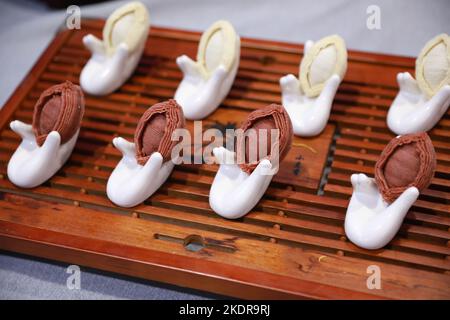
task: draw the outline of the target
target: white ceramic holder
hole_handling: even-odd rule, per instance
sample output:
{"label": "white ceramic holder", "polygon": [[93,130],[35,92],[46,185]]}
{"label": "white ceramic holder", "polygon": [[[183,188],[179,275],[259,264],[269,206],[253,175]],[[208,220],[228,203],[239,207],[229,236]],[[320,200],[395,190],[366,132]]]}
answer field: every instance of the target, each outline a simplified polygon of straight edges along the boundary
{"label": "white ceramic holder", "polygon": [[446,112],[450,104],[450,85],[445,85],[435,94],[430,99],[420,89],[415,79],[407,72],[397,74],[397,80],[399,87],[399,91],[388,112],[387,119],[388,127],[396,134],[401,135],[431,130]]}
{"label": "white ceramic holder", "polygon": [[176,91],[174,98],[182,107],[185,118],[191,120],[199,120],[204,118],[216,110],[220,103],[224,100],[231,88],[235,78],[238,69],[240,57],[240,39],[229,22],[225,21],[218,21],[211,26],[202,36],[197,53],[197,61],[194,61],[185,55],[178,57],[176,61],[183,74],[183,78]]}
{"label": "white ceramic holder", "polygon": [[149,22],[148,13],[144,5],[138,2],[132,2],[118,9],[108,18],[103,31],[103,41],[91,34],[87,35],[83,38],[83,42],[87,49],[93,54],[81,72],[80,77],[80,84],[83,90],[90,94],[100,96],[110,94],[121,86],[131,75],[135,69],[143,53],[149,29]]}
{"label": "white ceramic holder", "polygon": [[8,163],[7,170],[7,174],[10,181],[17,186],[24,188],[33,188],[43,183],[53,176],[63,165],[70,156],[75,145],[78,137],[79,130],[74,134],[72,138],[65,143],[61,145],[61,136],[57,131],[53,131],[48,134],[42,146],[38,145],[31,125],[26,124],[20,121],[16,120],[10,123],[11,129],[23,139]]}
{"label": "white ceramic holder", "polygon": [[419,195],[419,190],[415,187],[411,187],[405,190],[393,203],[389,204],[385,202],[380,193],[376,184],[375,179],[367,177],[365,174],[354,174],[350,177],[353,188],[353,193],[348,206],[345,221],[345,232],[349,240],[358,246],[366,249],[375,250],[383,247],[391,241],[398,231],[406,215],[410,208],[417,199]]}
{"label": "white ceramic holder", "polygon": [[[339,75],[334,74],[326,81],[325,85],[318,97],[309,97],[302,92],[300,81],[292,74],[280,78],[280,83],[282,95],[282,104],[290,116],[293,128],[293,133],[298,136],[305,136],[303,137],[315,136],[321,133],[325,127],[328,121],[333,101],[339,85],[342,80]],[[315,43],[309,39],[305,44],[305,55]]]}
{"label": "white ceramic holder", "polygon": [[250,175],[241,170],[239,166],[235,163],[235,152],[230,151],[223,147],[213,148],[213,153],[220,165],[219,169],[215,177],[210,190],[209,200],[210,206],[216,213],[223,217],[230,219],[236,219],[241,217],[248,213],[258,202],[264,194],[268,187],[275,173],[269,160],[265,159],[261,161]]}
{"label": "white ceramic holder", "polygon": [[158,152],[154,152],[143,166],[139,164],[136,159],[135,144],[128,141],[120,137],[113,139],[113,143],[116,148],[122,152],[123,156],[113,171],[107,183],[107,195],[110,200],[117,205],[123,207],[132,207],[141,203],[151,196],[168,178],[174,168],[174,164],[171,160],[164,162],[162,155]]}

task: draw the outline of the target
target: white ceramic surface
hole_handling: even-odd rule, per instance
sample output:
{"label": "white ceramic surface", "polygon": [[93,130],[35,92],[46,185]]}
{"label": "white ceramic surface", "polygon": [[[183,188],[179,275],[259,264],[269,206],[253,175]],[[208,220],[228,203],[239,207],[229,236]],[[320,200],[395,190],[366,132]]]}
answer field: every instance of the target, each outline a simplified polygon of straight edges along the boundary
{"label": "white ceramic surface", "polygon": [[258,202],[264,194],[275,174],[270,161],[266,159],[261,161],[255,169],[250,175],[242,171],[239,166],[235,163],[235,153],[223,147],[213,148],[213,152],[220,164],[219,169],[215,177],[210,190],[209,201],[211,208],[218,214],[223,217],[230,219],[236,219],[241,217],[248,213]]}
{"label": "white ceramic surface", "polygon": [[369,178],[364,174],[353,174],[351,177],[351,182],[353,186],[353,193],[348,206],[345,221],[345,232],[350,241],[362,248],[374,250],[383,247],[391,241],[398,231],[402,224],[403,220],[410,208],[419,196],[419,192],[417,188],[411,187],[404,191],[393,203],[389,204],[384,201],[373,178]]}
{"label": "white ceramic surface", "polygon": [[[299,80],[292,74],[280,78],[280,83],[282,95],[282,104],[288,113],[292,123],[294,134],[298,136],[315,136],[321,133],[325,127],[328,121],[333,101],[339,85],[342,79],[338,75],[334,74],[327,80],[325,85],[318,97],[307,97],[302,91]],[[310,40],[305,43],[305,54],[312,47],[314,43]]]}
{"label": "white ceramic surface", "polygon": [[414,133],[431,130],[446,112],[450,104],[450,85],[443,86],[435,95],[429,98],[421,91],[415,79],[407,72],[397,74],[397,80],[399,87],[399,91],[388,112],[387,119],[388,127],[395,133],[399,135]]}
{"label": "white ceramic surface", "polygon": [[11,129],[23,139],[8,163],[7,170],[8,177],[13,184],[23,188],[33,188],[43,183],[53,176],[63,165],[69,157],[76,143],[79,131],[77,131],[69,141],[61,145],[61,139],[60,134],[56,131],[50,132],[42,146],[38,146],[32,127],[32,126],[17,120],[10,122]]}
{"label": "white ceramic surface", "polygon": [[[194,61],[185,54],[177,58],[176,62],[183,74],[183,78],[176,91],[174,98],[182,107],[185,118],[191,120],[199,120],[204,118],[214,112],[230,91],[238,69],[240,57],[240,38],[235,33],[235,38],[220,44],[220,39],[210,41],[203,49],[200,45],[198,50],[205,50],[205,53],[201,56],[205,57],[205,61]],[[220,56],[226,52],[234,56],[226,58],[234,61],[228,69],[223,61],[224,57]],[[230,47],[226,50],[222,49],[225,45]],[[205,66],[211,68],[205,73]],[[197,56],[201,55],[198,52]]]}
{"label": "white ceramic surface", "polygon": [[163,156],[158,152],[154,152],[150,157],[144,166],[137,163],[135,149],[135,144],[128,141],[120,137],[113,139],[113,143],[116,148],[122,152],[123,156],[109,177],[107,185],[107,195],[110,200],[117,205],[123,207],[132,207],[141,203],[151,196],[166,181],[174,167],[174,163],[170,160],[163,163]]}

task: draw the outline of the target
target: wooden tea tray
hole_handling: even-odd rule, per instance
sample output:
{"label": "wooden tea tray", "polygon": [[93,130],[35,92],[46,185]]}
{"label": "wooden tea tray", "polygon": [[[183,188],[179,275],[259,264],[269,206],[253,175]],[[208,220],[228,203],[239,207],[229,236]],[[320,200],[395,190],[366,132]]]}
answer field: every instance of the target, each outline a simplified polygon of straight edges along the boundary
{"label": "wooden tea tray", "polygon": [[[68,162],[52,179],[40,187],[29,190],[15,188],[6,177],[6,164],[21,140],[7,126],[13,118],[31,123],[33,106],[43,89],[67,79],[78,84],[80,70],[89,58],[89,53],[82,45],[82,37],[89,32],[101,37],[104,20],[83,20],[82,30],[64,31],[59,33],[0,112],[0,248],[12,251],[242,298],[401,298],[450,298],[450,139],[450,117],[448,113],[430,133],[437,152],[438,166],[432,185],[422,195],[408,214],[398,236],[385,248],[373,252],[358,248],[346,239],[343,228],[346,207],[351,193],[350,175],[356,171],[372,175],[374,164],[381,150],[394,135],[385,127],[386,112],[397,91],[396,74],[401,71],[414,72],[414,60],[409,58],[351,51],[346,75],[335,100],[329,125],[319,137],[310,139],[295,138],[293,147],[264,197],[250,214],[237,221],[225,220],[212,212],[208,204],[208,194],[217,165],[178,165],[162,188],[143,204],[131,209],[123,209],[112,204],[105,195],[106,181],[121,155],[110,143],[117,134],[131,140],[139,117],[152,104],[172,97],[182,76],[174,60],[183,53],[195,58],[200,33],[153,27],[142,59],[132,78],[116,92],[106,97],[86,96],[86,110],[77,144]],[[204,127],[224,128],[238,126],[250,111],[280,100],[279,78],[289,73],[297,74],[303,47],[299,45],[243,38],[239,71],[231,92],[217,111],[204,121]],[[366,283],[370,264],[381,267],[381,289],[368,289]]]}

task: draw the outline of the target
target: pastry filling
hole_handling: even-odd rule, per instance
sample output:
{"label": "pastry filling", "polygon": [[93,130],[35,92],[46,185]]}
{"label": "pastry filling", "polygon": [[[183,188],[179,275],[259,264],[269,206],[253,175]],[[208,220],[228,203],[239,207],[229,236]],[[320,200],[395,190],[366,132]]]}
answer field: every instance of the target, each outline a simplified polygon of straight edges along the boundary
{"label": "pastry filling", "polygon": [[428,53],[425,57],[423,62],[424,66],[423,74],[425,79],[428,83],[431,88],[435,88],[439,86],[445,78],[447,71],[449,68],[449,62],[447,58],[446,53],[447,48],[443,42],[441,42],[433,47]]}
{"label": "pastry filling", "polygon": [[[272,132],[274,132],[274,139],[277,139],[279,134],[275,136],[276,128],[275,122],[273,117],[267,117],[256,120],[252,126],[249,130],[254,129],[255,139],[250,136],[245,136],[245,163],[257,163],[261,160],[270,156],[272,151]],[[250,150],[257,151],[251,153]]]}
{"label": "pastry filling", "polygon": [[158,150],[161,139],[165,132],[166,119],[165,114],[157,114],[150,118],[150,119],[147,123],[142,136],[142,144],[143,146],[142,151],[145,156],[150,156],[154,152]]}
{"label": "pastry filling", "polygon": [[222,58],[224,42],[224,35],[221,29],[217,29],[212,35],[208,42],[206,49],[205,55],[205,59],[206,69],[210,72],[216,69],[220,65]]}
{"label": "pastry filling", "polygon": [[54,129],[60,113],[61,112],[62,102],[60,95],[53,95],[45,104],[42,109],[41,113],[41,117],[39,123],[39,130],[40,134],[48,134]]}
{"label": "pastry filling", "polygon": [[321,50],[310,66],[310,70],[308,76],[311,86],[315,86],[325,82],[332,76],[337,59],[337,53],[336,48],[332,43]]}
{"label": "pastry filling", "polygon": [[113,47],[117,47],[120,43],[125,42],[126,44],[126,41],[129,31],[133,26],[134,25],[135,15],[134,11],[125,14],[116,21],[113,26],[111,34],[111,42]]}
{"label": "pastry filling", "polygon": [[387,183],[389,187],[399,187],[409,185],[413,183],[420,169],[420,155],[417,149],[416,143],[410,143],[398,147],[395,152],[391,154],[391,155],[385,164],[384,171],[384,175]]}

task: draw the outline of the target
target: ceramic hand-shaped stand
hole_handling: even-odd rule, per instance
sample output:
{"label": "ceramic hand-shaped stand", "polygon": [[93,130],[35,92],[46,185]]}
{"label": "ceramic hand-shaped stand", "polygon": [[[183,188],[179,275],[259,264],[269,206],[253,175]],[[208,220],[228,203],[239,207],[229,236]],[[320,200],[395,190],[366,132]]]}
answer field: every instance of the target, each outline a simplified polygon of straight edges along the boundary
{"label": "ceramic hand-shaped stand", "polygon": [[103,30],[103,41],[90,34],[83,38],[83,42],[87,49],[91,50],[92,56],[81,72],[80,79],[80,84],[84,91],[93,95],[106,95],[116,90],[129,78],[136,67],[144,50],[149,28],[149,16],[147,10],[144,5],[139,2],[132,2],[116,10],[108,19]]}
{"label": "ceramic hand-shaped stand", "polygon": [[399,87],[399,91],[389,110],[387,117],[387,123],[389,128],[397,134],[406,134],[427,131],[435,126],[446,112],[450,104],[450,37],[445,34],[441,34],[429,41],[422,50],[416,61],[416,80],[407,72],[397,74],[397,80]]}
{"label": "ceramic hand-shaped stand", "polygon": [[195,120],[203,119],[214,111],[224,99],[230,90],[235,78],[239,64],[240,54],[240,39],[231,24],[226,21],[218,21],[211,26],[202,36],[200,42],[197,55],[197,61],[194,61],[185,55],[178,57],[176,61],[183,74],[183,78],[177,89],[174,99],[182,106],[184,115],[186,119]]}
{"label": "ceramic hand-shaped stand", "polygon": [[16,120],[10,123],[11,129],[21,137],[22,141],[9,161],[7,169],[7,175],[11,182],[20,187],[25,188],[33,188],[43,183],[54,175],[63,165],[69,157],[76,143],[79,131],[74,134],[72,138],[63,144],[61,144],[61,135],[56,131],[50,132],[42,146],[38,145],[31,125],[26,124],[20,121]]}
{"label": "ceramic hand-shaped stand", "polygon": [[387,119],[388,128],[397,134],[404,134],[427,131],[434,127],[447,110],[450,104],[450,85],[445,85],[435,94],[430,99],[421,91],[415,79],[407,72],[397,74],[397,80],[399,87],[399,91],[388,112]]}
{"label": "ceramic hand-shaped stand", "polygon": [[327,81],[324,88],[318,97],[310,98],[303,94],[300,87],[298,79],[294,75],[290,74],[280,79],[280,83],[282,91],[282,103],[289,115],[292,121],[293,131],[295,135],[304,137],[315,136],[321,133],[325,127],[329,118],[334,97],[341,80],[338,75],[331,76]]}
{"label": "ceramic hand-shaped stand", "polygon": [[347,211],[345,219],[345,232],[350,241],[363,248],[368,249],[378,249],[383,247],[391,241],[398,231],[406,215],[410,208],[419,196],[419,192],[417,188],[411,187],[407,189],[390,205],[384,201],[382,196],[379,191],[374,179],[370,178],[363,174],[353,174],[351,177],[351,182],[353,186],[353,193]]}
{"label": "ceramic hand-shaped stand", "polygon": [[143,165],[138,164],[136,157],[135,144],[131,143],[120,137],[113,139],[114,146],[122,152],[123,156],[121,160],[113,171],[107,183],[107,195],[109,199],[117,205],[124,207],[132,207],[141,203],[153,194],[167,179],[171,173],[174,167],[174,163],[170,160],[163,163],[163,156],[158,152],[154,152],[150,157],[148,161]]}
{"label": "ceramic hand-shaped stand", "polygon": [[353,193],[348,206],[345,221],[345,232],[350,241],[363,248],[370,249],[378,249],[389,243],[397,233],[408,211],[417,199],[420,191],[428,187],[432,180],[436,166],[436,157],[434,148],[431,140],[425,132],[400,136],[391,140],[384,149],[375,165],[375,179],[368,178],[365,174],[352,174],[351,179]]}
{"label": "ceramic hand-shaped stand", "polygon": [[215,212],[223,217],[230,219],[236,219],[241,217],[248,213],[259,201],[267,189],[274,175],[271,162],[267,159],[262,160],[251,174],[244,173],[239,166],[235,162],[235,152],[230,151],[223,147],[213,149],[214,155],[220,164],[219,169],[215,177],[210,190],[209,201],[211,207]]}
{"label": "ceramic hand-shaped stand", "polygon": [[[346,50],[342,40],[336,36],[332,36],[323,39],[315,44],[311,41],[307,41],[305,45],[305,56],[302,60],[300,74],[300,80],[291,74],[281,78],[280,83],[282,94],[282,103],[289,115],[292,122],[294,134],[300,136],[315,136],[321,133],[327,124],[335,95],[346,69]],[[315,83],[311,83],[311,74],[318,74],[323,72],[323,70],[329,70],[316,78]],[[328,44],[334,43],[335,52],[331,51],[334,48]]]}

